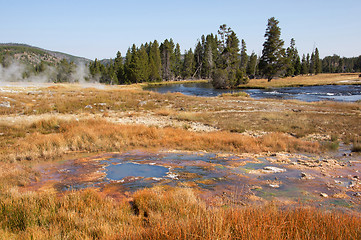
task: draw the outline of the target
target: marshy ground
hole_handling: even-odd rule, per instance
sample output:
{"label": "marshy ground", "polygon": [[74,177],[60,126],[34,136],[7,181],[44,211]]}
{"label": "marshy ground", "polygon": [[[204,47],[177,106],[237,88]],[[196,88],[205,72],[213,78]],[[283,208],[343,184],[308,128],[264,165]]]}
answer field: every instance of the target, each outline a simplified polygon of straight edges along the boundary
{"label": "marshy ground", "polygon": [[[0,88],[0,170],[1,235],[5,238],[93,238],[112,239],[123,238],[134,239],[213,238],[226,239],[239,238],[280,239],[284,238],[355,239],[360,238],[361,164],[360,148],[361,134],[361,102],[304,102],[293,100],[257,100],[236,95],[226,95],[219,97],[194,97],[176,93],[160,94],[143,90],[141,85],[115,86],[64,84],[49,84],[35,85],[3,84]],[[106,166],[130,163],[166,167],[173,175],[159,177],[127,178],[122,182],[107,178]],[[340,74],[334,81],[347,81]]]}

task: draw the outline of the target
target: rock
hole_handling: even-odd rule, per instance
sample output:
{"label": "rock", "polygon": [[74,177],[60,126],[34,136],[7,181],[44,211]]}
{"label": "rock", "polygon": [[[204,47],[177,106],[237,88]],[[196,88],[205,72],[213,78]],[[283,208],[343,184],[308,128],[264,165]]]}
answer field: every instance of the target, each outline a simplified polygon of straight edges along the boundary
{"label": "rock", "polygon": [[84,109],[90,109],[94,108],[90,105],[88,105],[84,107],[86,108]]}
{"label": "rock", "polygon": [[269,184],[270,187],[275,188],[279,188],[280,187],[279,184]]}
{"label": "rock", "polygon": [[320,166],[320,161],[318,160],[309,160],[297,159],[297,163],[308,167],[316,167]]}
{"label": "rock", "polygon": [[0,102],[0,107],[3,107],[10,108],[11,106],[9,101],[5,101],[1,103]]}
{"label": "rock", "polygon": [[314,177],[306,173],[302,172],[301,173],[301,179],[310,180],[310,179],[314,179]]}
{"label": "rock", "polygon": [[357,192],[352,194],[352,195],[356,197],[361,197],[361,193]]}
{"label": "rock", "polygon": [[141,103],[140,101],[138,105],[141,106],[145,106],[143,105],[147,104],[147,101],[141,101]]}
{"label": "rock", "polygon": [[279,168],[270,166],[267,166],[263,168],[263,172],[268,173],[275,173],[286,172],[286,169]]}
{"label": "rock", "polygon": [[328,198],[328,195],[325,193],[320,193],[320,196],[326,198]]}
{"label": "rock", "polygon": [[356,186],[357,182],[356,181],[353,181],[349,182],[349,184],[347,188],[352,188]]}

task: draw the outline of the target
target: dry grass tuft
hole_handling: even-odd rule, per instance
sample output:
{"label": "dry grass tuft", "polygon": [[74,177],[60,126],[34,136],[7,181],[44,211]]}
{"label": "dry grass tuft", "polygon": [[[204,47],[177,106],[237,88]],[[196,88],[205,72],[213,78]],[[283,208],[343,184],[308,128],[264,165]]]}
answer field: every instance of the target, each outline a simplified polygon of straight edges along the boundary
{"label": "dry grass tuft", "polygon": [[[201,133],[190,132],[182,129],[167,128],[161,129],[154,127],[148,127],[140,125],[121,125],[100,119],[96,119],[76,121],[62,121],[54,119],[46,121],[39,121],[21,129],[28,133],[20,137],[16,137],[7,149],[2,149],[3,153],[1,157],[3,161],[10,161],[12,157],[18,160],[30,160],[39,158],[46,159],[50,159],[72,151],[81,151],[96,152],[103,151],[107,152],[112,151],[121,151],[139,148],[156,149],[160,148],[186,150],[200,150],[233,152],[237,153],[246,152],[279,151],[287,151],[291,152],[298,151],[317,152],[319,149],[319,143],[304,141],[279,133],[275,133],[257,138],[235,133],[223,132]],[[15,134],[19,133],[15,130]]]}
{"label": "dry grass tuft", "polygon": [[21,194],[15,190],[0,194],[0,234],[3,238],[20,239],[226,239],[359,239],[361,235],[361,217],[338,212],[325,212],[312,208],[300,208],[282,210],[275,205],[267,205],[260,207],[209,207],[191,189],[185,188],[157,187],[150,189],[143,189],[133,194],[133,201],[116,201],[103,195],[95,190],[86,190],[75,192],[70,192],[60,197],[50,193],[31,193]]}

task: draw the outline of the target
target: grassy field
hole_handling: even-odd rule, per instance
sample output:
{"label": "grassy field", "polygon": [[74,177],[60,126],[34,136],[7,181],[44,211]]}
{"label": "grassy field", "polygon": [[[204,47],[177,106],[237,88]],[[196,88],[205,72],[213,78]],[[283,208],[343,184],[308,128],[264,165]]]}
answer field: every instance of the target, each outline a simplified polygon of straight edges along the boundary
{"label": "grassy field", "polygon": [[141,190],[132,195],[130,199],[122,199],[118,200],[107,197],[94,190],[87,190],[68,193],[60,197],[50,193],[20,193],[15,190],[0,194],[0,238],[5,239],[359,239],[361,235],[361,217],[332,212],[323,212],[317,209],[304,207],[297,207],[283,210],[278,206],[272,204],[260,207],[240,207],[225,204],[222,208],[208,206],[192,189],[186,188],[156,188]]}
{"label": "grassy field", "polygon": [[[24,191],[24,186],[42,177],[33,167],[38,161],[49,162],[53,159],[79,152],[95,153],[144,149],[150,150],[169,149],[231,153],[294,152],[320,153],[334,149],[342,142],[350,148],[359,149],[361,138],[361,103],[347,103],[323,102],[309,103],[291,100],[255,100],[242,95],[224,95],[220,97],[206,98],[187,96],[177,93],[160,94],[142,90],[140,85],[112,87],[59,84],[30,88],[10,87],[0,93],[0,103],[5,103],[0,110],[0,239],[361,239],[361,219],[358,215],[299,206],[285,207],[276,203],[259,206],[241,206],[228,202],[223,202],[216,206],[209,204],[197,191],[186,186],[170,187],[156,187],[126,194],[118,198],[110,197],[104,192],[94,189],[62,193],[51,190],[40,192]],[[358,75],[327,75],[290,79],[301,83],[306,80],[315,84],[326,84],[358,78]],[[284,84],[285,79],[273,80],[271,84]],[[254,85],[264,80],[252,80],[249,84]]]}
{"label": "grassy field", "polygon": [[304,76],[301,75],[293,77],[274,79],[270,82],[267,81],[267,79],[251,79],[247,84],[239,86],[241,88],[260,88],[283,87],[295,87],[306,86],[329,85],[338,85],[357,84],[361,84],[361,78],[359,77],[360,73],[344,73],[340,74],[323,74]]}

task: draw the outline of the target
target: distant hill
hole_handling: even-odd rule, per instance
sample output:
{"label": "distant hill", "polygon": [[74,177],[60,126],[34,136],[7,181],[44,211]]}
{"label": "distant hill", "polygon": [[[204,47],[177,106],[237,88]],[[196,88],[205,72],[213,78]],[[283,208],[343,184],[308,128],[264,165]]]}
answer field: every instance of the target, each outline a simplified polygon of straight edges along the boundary
{"label": "distant hill", "polygon": [[75,56],[68,54],[44,49],[32,46],[26,44],[10,43],[0,43],[0,56],[8,56],[23,63],[32,65],[36,65],[43,61],[50,65],[55,65],[63,59],[65,59],[70,62],[74,62],[75,64],[79,64],[83,63],[86,64],[92,61],[86,58]]}

